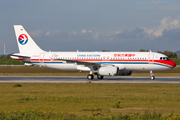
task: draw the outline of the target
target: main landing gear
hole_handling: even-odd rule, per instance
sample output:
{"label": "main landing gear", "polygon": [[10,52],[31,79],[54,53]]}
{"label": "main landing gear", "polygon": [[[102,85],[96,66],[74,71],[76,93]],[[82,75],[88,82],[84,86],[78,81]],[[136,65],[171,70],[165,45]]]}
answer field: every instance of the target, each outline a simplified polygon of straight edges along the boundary
{"label": "main landing gear", "polygon": [[94,79],[94,75],[92,73],[94,72],[90,71],[90,73],[87,77],[88,80],[90,80]]}
{"label": "main landing gear", "polygon": [[[94,79],[94,75],[90,72],[90,73],[87,77],[88,80],[90,80]],[[99,79],[103,79],[104,77],[105,76],[97,75],[98,80]]]}
{"label": "main landing gear", "polygon": [[153,80],[155,79],[153,72],[154,71],[150,71],[151,76],[150,79]]}
{"label": "main landing gear", "polygon": [[91,80],[94,79],[94,75],[93,74],[89,74],[87,77],[87,79]]}
{"label": "main landing gear", "polygon": [[97,76],[98,79],[103,79],[104,76],[98,75]]}

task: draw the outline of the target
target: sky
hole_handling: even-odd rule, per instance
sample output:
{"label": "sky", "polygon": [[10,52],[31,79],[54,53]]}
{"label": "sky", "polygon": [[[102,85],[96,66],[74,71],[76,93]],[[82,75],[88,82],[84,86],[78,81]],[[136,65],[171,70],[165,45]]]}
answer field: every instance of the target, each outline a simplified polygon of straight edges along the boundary
{"label": "sky", "polygon": [[138,51],[141,49],[150,50],[155,52],[169,50],[175,52],[180,50],[180,0],[31,0],[27,1],[21,0],[0,0],[0,54],[4,53],[4,43],[6,46],[6,53],[17,53],[19,52],[16,41],[13,25],[22,25],[40,47],[46,51],[77,51],[75,50],[84,51],[100,51],[104,50],[115,51]]}

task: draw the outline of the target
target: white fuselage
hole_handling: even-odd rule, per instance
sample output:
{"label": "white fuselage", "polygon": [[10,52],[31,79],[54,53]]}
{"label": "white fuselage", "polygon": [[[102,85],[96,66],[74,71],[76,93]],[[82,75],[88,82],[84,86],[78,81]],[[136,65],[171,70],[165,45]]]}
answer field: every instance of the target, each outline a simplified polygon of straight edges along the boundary
{"label": "white fuselage", "polygon": [[[106,65],[112,65],[120,68],[119,69],[119,70],[138,71],[148,71],[153,70],[153,71],[170,69],[174,67],[174,62],[170,60],[168,60],[167,56],[164,55],[159,53],[149,52],[44,52],[42,53],[25,53],[27,54],[25,55],[30,57],[30,59],[26,59],[21,61],[45,67],[63,70],[75,70],[90,71],[90,69],[88,66],[80,64],[80,65],[75,62],[68,63],[67,61],[62,61],[64,60],[68,60],[92,63],[97,63],[101,66]],[[16,59],[21,59],[19,58],[18,58]]]}

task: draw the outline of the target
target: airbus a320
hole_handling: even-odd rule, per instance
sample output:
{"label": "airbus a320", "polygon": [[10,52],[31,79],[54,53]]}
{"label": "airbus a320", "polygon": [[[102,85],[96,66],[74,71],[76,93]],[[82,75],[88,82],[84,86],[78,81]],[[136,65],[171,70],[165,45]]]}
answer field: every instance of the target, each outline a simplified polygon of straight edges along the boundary
{"label": "airbus a320", "polygon": [[150,71],[150,79],[154,80],[155,78],[153,71],[158,71],[171,69],[175,67],[176,63],[168,58],[166,55],[159,53],[151,52],[78,52],[80,51],[74,52],[49,52],[45,51],[40,48],[26,31],[23,27],[22,25],[14,25],[15,33],[19,50],[19,53],[12,54],[11,57],[14,59],[19,60],[25,62],[25,65],[36,65],[44,67],[62,70],[70,70],[87,71],[91,72],[87,75],[87,79],[91,80],[94,79],[94,75],[97,75],[97,79],[103,79],[104,76],[130,76],[132,73],[132,71]]}

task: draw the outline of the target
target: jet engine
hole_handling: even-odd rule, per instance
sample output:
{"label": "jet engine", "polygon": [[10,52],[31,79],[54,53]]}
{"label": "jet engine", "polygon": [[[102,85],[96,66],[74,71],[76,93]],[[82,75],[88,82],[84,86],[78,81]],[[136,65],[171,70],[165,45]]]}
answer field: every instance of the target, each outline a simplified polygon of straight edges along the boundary
{"label": "jet engine", "polygon": [[97,72],[98,75],[105,76],[117,76],[118,74],[118,72],[119,68],[117,67],[112,66],[108,66],[106,67],[100,67]]}
{"label": "jet engine", "polygon": [[26,63],[23,65],[28,66],[32,66],[34,65],[30,63]]}

